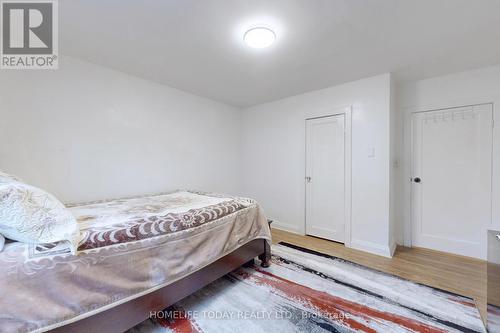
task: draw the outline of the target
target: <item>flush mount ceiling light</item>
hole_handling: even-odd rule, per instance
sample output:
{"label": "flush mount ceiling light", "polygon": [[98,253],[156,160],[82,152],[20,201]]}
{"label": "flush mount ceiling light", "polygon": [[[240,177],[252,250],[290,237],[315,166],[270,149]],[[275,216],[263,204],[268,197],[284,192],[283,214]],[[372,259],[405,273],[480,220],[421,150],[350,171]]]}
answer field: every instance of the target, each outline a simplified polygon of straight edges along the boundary
{"label": "flush mount ceiling light", "polygon": [[261,27],[257,27],[249,30],[245,33],[243,38],[245,42],[249,47],[254,48],[265,48],[270,46],[275,42],[276,37],[275,33],[271,30],[267,28]]}

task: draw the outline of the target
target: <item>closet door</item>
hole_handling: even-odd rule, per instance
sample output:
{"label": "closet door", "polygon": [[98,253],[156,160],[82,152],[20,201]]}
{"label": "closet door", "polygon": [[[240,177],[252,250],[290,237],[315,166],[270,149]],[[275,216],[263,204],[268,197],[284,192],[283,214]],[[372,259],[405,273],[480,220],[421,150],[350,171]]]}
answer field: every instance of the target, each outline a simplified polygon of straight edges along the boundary
{"label": "closet door", "polygon": [[311,119],[306,120],[306,234],[315,236],[339,242],[344,242],[345,232],[345,116],[342,114],[333,116]]}

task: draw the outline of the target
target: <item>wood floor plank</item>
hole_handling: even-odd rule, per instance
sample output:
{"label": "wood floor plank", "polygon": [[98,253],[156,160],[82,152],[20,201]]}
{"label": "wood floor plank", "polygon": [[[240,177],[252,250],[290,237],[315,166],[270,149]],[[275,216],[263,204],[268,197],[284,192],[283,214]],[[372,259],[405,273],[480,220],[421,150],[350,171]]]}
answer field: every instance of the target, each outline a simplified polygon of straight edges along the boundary
{"label": "wood floor plank", "polygon": [[272,228],[273,243],[286,242],[320,252],[348,260],[369,267],[420,283],[452,292],[473,298],[476,303],[484,319],[486,311],[486,287],[487,283],[486,262],[481,260],[420,248],[410,248],[398,246],[393,258],[387,258],[357,250],[347,248],[342,244],[314,237],[300,235]]}

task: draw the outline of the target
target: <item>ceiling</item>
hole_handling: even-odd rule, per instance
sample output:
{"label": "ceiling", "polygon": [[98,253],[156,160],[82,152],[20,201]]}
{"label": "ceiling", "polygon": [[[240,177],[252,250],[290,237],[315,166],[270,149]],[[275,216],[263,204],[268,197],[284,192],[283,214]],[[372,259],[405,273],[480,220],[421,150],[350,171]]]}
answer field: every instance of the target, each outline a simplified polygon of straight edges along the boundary
{"label": "ceiling", "polygon": [[[235,106],[245,107],[382,73],[393,72],[397,80],[413,80],[500,63],[500,0],[250,0],[65,0],[59,1],[60,23],[60,52]],[[268,49],[249,49],[242,41],[243,32],[258,25],[270,27],[277,33],[276,43]]]}

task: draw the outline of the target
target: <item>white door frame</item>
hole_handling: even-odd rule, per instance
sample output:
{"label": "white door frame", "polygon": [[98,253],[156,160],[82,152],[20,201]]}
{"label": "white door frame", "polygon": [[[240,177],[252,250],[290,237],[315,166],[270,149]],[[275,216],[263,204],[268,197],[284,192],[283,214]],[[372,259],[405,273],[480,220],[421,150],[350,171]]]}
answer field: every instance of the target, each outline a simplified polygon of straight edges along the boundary
{"label": "white door frame", "polygon": [[[413,214],[413,207],[412,184],[410,180],[413,176],[413,156],[414,158],[413,144],[414,136],[412,123],[414,114],[418,113],[442,110],[491,104],[493,107],[493,121],[494,119],[494,102],[490,102],[478,101],[479,102],[439,104],[423,107],[415,107],[406,109],[404,113],[403,144],[404,151],[402,156],[404,161],[404,176],[403,181],[404,199],[403,232],[403,245],[407,247],[412,247],[413,243],[412,238]],[[490,176],[493,180],[493,168]]]}
{"label": "white door frame", "polygon": [[305,235],[306,225],[306,175],[306,140],[305,129],[307,125],[306,121],[308,120],[329,117],[343,114],[345,119],[344,136],[344,164],[345,176],[344,185],[345,209],[344,207],[345,215],[345,234],[344,245],[347,247],[351,247],[351,231],[352,189],[352,180],[351,176],[352,172],[352,107],[348,106],[319,113],[307,114],[304,120],[304,173],[303,171],[304,177],[303,179],[304,183],[304,222],[302,228],[302,234]]}

